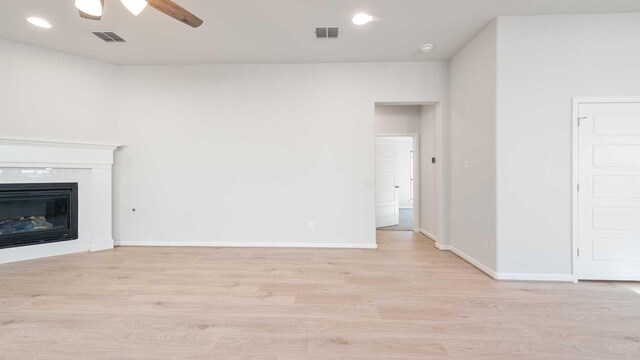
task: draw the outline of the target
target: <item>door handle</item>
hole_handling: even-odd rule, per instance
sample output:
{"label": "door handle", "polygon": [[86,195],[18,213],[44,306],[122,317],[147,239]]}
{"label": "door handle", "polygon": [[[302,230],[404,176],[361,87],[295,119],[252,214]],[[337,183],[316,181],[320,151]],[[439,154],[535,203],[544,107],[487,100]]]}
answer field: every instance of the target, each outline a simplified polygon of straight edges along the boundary
{"label": "door handle", "polygon": [[397,189],[399,189],[399,186],[397,185],[394,187]]}

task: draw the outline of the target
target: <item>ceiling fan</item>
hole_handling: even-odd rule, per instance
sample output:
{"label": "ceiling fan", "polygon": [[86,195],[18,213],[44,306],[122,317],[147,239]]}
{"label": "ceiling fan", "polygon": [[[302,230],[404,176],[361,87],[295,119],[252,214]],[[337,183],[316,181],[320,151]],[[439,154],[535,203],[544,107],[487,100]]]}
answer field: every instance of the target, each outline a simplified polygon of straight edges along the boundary
{"label": "ceiling fan", "polygon": [[[173,18],[194,28],[198,27],[204,22],[202,20],[177,4],[170,0],[120,0],[123,5],[135,16],[139,15],[145,8],[148,5]],[[78,10],[81,17],[86,19],[95,20],[100,20],[103,12],[104,4],[104,0],[75,0],[75,6]]]}

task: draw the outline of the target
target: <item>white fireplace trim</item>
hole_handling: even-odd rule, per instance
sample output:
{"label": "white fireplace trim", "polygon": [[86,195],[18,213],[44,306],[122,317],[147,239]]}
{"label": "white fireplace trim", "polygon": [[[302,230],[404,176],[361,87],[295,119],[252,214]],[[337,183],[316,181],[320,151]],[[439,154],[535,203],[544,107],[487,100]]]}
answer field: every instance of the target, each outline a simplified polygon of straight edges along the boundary
{"label": "white fireplace trim", "polygon": [[[100,251],[114,248],[114,241],[112,235],[112,175],[113,153],[121,145],[55,141],[35,139],[11,138],[0,138],[0,168],[23,168],[27,169],[40,168],[63,169],[91,169],[91,189],[89,193],[91,201],[91,217],[90,221],[91,235],[87,251]],[[28,251],[15,257],[14,261],[46,256],[36,250],[37,256],[30,257]],[[60,255],[53,251],[50,255]],[[0,183],[4,180],[0,175]],[[3,262],[9,262],[5,258]]]}
{"label": "white fireplace trim", "polygon": [[113,164],[113,152],[121,145],[115,144],[99,144],[30,139],[14,138],[0,138],[0,166],[5,167],[40,167],[63,168],[110,168]]}

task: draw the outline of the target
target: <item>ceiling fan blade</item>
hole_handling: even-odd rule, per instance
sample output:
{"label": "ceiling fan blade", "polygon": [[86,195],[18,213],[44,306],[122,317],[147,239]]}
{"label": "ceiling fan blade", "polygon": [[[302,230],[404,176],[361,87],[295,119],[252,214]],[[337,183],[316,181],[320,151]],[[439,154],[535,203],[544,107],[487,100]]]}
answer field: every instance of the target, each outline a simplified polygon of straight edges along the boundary
{"label": "ceiling fan blade", "polygon": [[91,20],[100,20],[101,18],[102,17],[90,15],[79,10],[78,10],[80,17]]}
{"label": "ceiling fan blade", "polygon": [[152,7],[169,16],[194,28],[198,27],[204,22],[202,20],[177,4],[170,0],[147,0],[147,3]]}
{"label": "ceiling fan blade", "polygon": [[[86,13],[80,10],[78,10],[80,17],[91,20],[100,20],[101,18],[101,16],[94,16]],[[104,10],[104,0],[100,0],[101,2],[102,7]]]}

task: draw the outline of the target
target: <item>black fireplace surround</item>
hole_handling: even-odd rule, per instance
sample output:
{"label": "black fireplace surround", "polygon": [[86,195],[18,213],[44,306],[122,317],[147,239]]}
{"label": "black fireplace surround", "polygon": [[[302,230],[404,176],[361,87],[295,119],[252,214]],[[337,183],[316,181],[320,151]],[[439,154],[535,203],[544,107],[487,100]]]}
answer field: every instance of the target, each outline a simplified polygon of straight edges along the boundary
{"label": "black fireplace surround", "polygon": [[30,184],[23,183],[19,184],[0,184],[0,248],[6,248],[73,240],[78,238],[78,188],[77,183],[36,183]]}

